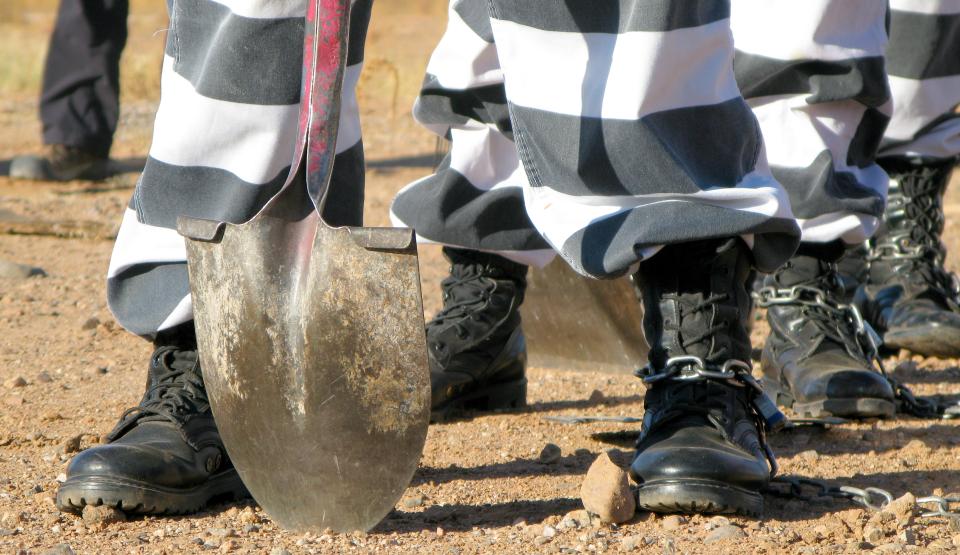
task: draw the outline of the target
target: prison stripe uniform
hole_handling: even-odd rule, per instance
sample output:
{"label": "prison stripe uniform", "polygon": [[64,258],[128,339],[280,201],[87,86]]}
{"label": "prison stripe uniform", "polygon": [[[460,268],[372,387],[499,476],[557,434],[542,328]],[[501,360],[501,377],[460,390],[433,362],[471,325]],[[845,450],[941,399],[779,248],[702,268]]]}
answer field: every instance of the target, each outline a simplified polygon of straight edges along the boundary
{"label": "prison stripe uniform", "polygon": [[[730,30],[729,3],[716,1],[656,2],[629,0],[601,3],[489,1],[486,24],[480,5],[455,0],[450,11],[451,27],[430,63],[427,86],[433,81],[443,89],[473,95],[479,87],[502,77],[513,137],[525,173],[490,184],[511,169],[492,158],[473,162],[477,167],[490,166],[493,179],[476,189],[496,191],[499,183],[518,183],[527,215],[542,237],[577,271],[596,278],[623,275],[664,244],[716,237],[747,236],[753,245],[757,266],[771,269],[783,261],[796,244],[798,232],[785,193],[768,171],[759,127],[737,87],[733,72],[733,41]],[[415,184],[399,195],[393,211],[398,221],[407,222],[415,206],[442,198],[440,218],[452,215],[471,200],[471,191],[459,183],[465,197],[443,188],[458,185],[457,178],[425,180],[422,195]],[[457,140],[470,133],[484,154],[509,150],[496,145],[506,135],[504,126],[471,116],[469,110],[448,121],[453,143],[450,166],[469,180],[458,158]],[[417,117],[431,125],[428,105],[421,101]],[[497,227],[476,218],[480,234]],[[524,250],[520,243],[504,250]],[[480,215],[479,203],[471,208]]]}
{"label": "prison stripe uniform", "polygon": [[849,244],[862,243],[874,233],[884,206],[888,181],[886,174],[875,162],[877,149],[893,109],[884,68],[884,53],[887,43],[886,2],[868,0],[733,0],[732,22],[737,52],[734,65],[739,85],[762,127],[772,173],[789,193],[792,208],[807,242],[829,242],[840,238]]}
{"label": "prison stripe uniform", "polygon": [[[179,215],[236,223],[248,220],[279,190],[290,171],[298,120],[306,0],[174,0],[170,6],[170,20],[162,71],[160,102],[147,163],[123,219],[108,271],[108,302],[120,325],[147,338],[192,319],[184,240],[174,229]],[[335,224],[358,224],[362,221],[363,153],[355,88],[359,77],[371,0],[358,0],[353,4],[348,61],[343,90],[338,142],[327,216]]]}
{"label": "prison stripe uniform", "polygon": [[890,43],[887,55],[887,65],[894,102],[894,113],[881,147],[880,157],[902,156],[941,159],[954,157],[960,154],[960,117],[954,112],[960,103],[960,0],[891,0],[891,22]]}

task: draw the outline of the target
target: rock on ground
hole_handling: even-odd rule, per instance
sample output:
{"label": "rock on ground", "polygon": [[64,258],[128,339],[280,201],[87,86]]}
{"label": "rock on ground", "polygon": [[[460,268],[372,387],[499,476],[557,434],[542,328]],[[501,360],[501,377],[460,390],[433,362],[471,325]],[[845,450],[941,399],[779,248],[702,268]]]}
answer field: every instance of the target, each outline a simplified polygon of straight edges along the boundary
{"label": "rock on ground", "polygon": [[586,510],[599,516],[603,523],[622,523],[632,518],[636,510],[636,501],[630,488],[627,473],[613,462],[608,453],[602,453],[591,465],[581,486],[581,499]]}

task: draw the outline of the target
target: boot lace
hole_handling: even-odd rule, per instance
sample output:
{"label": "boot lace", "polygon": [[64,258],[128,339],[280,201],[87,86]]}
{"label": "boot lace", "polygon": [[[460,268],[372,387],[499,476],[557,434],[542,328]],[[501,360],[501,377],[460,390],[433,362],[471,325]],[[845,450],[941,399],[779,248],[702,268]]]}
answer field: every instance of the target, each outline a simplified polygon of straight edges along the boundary
{"label": "boot lace", "polygon": [[945,270],[946,249],[940,239],[944,226],[944,214],[942,208],[941,193],[944,177],[942,172],[947,171],[952,167],[928,167],[924,166],[904,173],[891,182],[890,195],[886,212],[888,231],[877,237],[867,262],[884,261],[892,264],[897,274],[908,276],[921,282],[926,290],[943,300],[954,310],[960,309],[960,284],[956,275]]}
{"label": "boot lace", "polygon": [[[174,346],[165,346],[157,349],[153,355],[153,384],[146,392],[140,404],[125,411],[121,418],[121,423],[128,424],[146,417],[158,417],[179,426],[183,424],[188,416],[206,411],[209,405],[201,374],[197,367],[196,352],[183,350]],[[185,356],[188,352],[194,356]]]}
{"label": "boot lace", "polygon": [[[727,342],[721,342],[713,343],[717,333],[728,329],[730,323],[723,319],[717,319],[709,326],[705,327],[698,333],[689,336],[683,335],[679,345],[687,352],[692,347],[699,344],[705,344],[703,351],[709,353],[702,359],[707,363],[713,365],[721,365],[730,354],[730,347]],[[664,298],[673,300],[679,308],[679,316],[681,323],[686,318],[693,317],[701,313],[708,314],[730,298],[729,293],[719,293],[710,295],[704,298],[698,295],[693,298],[689,295],[670,293],[664,295]]]}
{"label": "boot lace", "polygon": [[443,280],[441,284],[444,304],[442,308],[426,326],[428,337],[441,328],[452,326],[458,338],[465,339],[469,336],[469,330],[464,324],[470,317],[478,321],[480,311],[490,300],[493,293],[497,287],[496,281],[486,276],[482,265],[456,265],[451,270],[451,275]]}

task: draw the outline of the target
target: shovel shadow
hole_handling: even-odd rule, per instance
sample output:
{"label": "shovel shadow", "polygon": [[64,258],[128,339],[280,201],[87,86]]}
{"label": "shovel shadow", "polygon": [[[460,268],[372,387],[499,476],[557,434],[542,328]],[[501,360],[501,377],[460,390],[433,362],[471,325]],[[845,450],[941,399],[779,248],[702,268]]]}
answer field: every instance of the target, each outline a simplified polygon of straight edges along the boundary
{"label": "shovel shadow", "polygon": [[552,463],[545,464],[532,459],[520,459],[507,462],[471,467],[448,466],[443,468],[429,467],[422,467],[418,469],[411,484],[413,486],[429,483],[439,484],[458,480],[472,481],[518,477],[547,476],[581,475],[585,474],[590,465],[596,457],[598,453],[588,452],[583,452],[578,454],[567,455]]}
{"label": "shovel shadow", "polygon": [[[520,517],[528,523],[538,523],[551,516],[561,516],[571,511],[582,508],[581,499],[569,498],[546,499],[548,500],[514,501],[500,503],[476,505],[464,505],[460,504],[429,507],[419,512],[392,511],[372,532],[378,534],[401,533],[435,529],[439,526],[448,531],[470,531],[476,527],[489,528],[507,527],[513,525]],[[509,534],[510,530],[503,530],[496,534],[502,536]],[[496,552],[495,543],[490,546],[491,552]]]}
{"label": "shovel shadow", "polygon": [[780,433],[770,436],[770,445],[779,457],[791,457],[806,450],[815,450],[821,455],[841,455],[877,453],[896,451],[900,449],[908,442],[915,439],[922,441],[928,448],[934,449],[943,445],[945,438],[949,438],[946,443],[953,445],[960,444],[960,425],[933,424],[922,428],[902,427],[887,429],[866,430],[841,426],[826,429],[811,427]]}

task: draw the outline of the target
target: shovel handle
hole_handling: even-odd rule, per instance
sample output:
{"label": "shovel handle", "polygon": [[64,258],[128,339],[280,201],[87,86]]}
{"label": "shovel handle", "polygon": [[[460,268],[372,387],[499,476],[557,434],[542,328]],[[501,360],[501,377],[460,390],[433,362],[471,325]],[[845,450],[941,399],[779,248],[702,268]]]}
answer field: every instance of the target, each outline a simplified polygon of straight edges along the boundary
{"label": "shovel handle", "polygon": [[304,49],[304,71],[301,113],[301,127],[306,127],[306,138],[297,144],[306,144],[305,160],[307,188],[318,212],[322,213],[331,177],[335,155],[339,124],[343,81],[347,60],[348,41],[351,0],[312,0],[309,5],[306,19]]}

